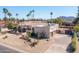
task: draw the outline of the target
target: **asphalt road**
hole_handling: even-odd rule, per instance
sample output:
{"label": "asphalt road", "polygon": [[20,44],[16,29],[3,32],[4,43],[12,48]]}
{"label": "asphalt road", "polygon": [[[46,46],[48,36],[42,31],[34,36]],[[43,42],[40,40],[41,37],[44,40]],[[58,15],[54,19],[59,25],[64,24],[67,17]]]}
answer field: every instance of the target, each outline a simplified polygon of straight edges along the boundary
{"label": "asphalt road", "polygon": [[20,53],[17,51],[4,46],[0,45],[0,53]]}

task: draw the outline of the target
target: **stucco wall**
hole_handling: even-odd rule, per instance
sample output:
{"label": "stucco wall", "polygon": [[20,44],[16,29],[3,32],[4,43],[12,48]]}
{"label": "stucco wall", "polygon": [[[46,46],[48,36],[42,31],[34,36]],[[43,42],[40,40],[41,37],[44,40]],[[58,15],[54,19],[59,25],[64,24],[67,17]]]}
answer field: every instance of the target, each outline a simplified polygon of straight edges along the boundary
{"label": "stucco wall", "polygon": [[50,37],[50,33],[53,32],[59,28],[59,25],[57,24],[53,24],[55,25],[47,26],[38,26],[34,27],[34,32],[36,33],[40,33],[44,32],[46,37]]}
{"label": "stucco wall", "polygon": [[53,25],[55,26],[50,26],[50,32],[52,32],[58,29],[59,27],[59,25],[57,24]]}
{"label": "stucco wall", "polygon": [[35,34],[36,33],[43,33],[41,32],[45,33],[45,37],[49,37],[49,27],[45,26],[46,27],[34,27]]}

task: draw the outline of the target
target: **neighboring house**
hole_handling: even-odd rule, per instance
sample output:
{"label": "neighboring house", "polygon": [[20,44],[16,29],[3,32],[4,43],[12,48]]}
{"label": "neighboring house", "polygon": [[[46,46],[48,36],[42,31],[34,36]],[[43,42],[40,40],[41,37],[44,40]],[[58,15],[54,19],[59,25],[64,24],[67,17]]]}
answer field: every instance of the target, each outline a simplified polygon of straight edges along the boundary
{"label": "neighboring house", "polygon": [[54,36],[52,35],[56,33],[56,30],[60,29],[59,28],[59,24],[51,23],[48,24],[49,28],[50,36]]}
{"label": "neighboring house", "polygon": [[32,29],[32,27],[35,27],[37,25],[42,25],[42,24],[46,25],[48,24],[40,21],[28,21],[30,22],[24,21],[26,22],[20,22],[18,26],[20,26],[26,28]]}
{"label": "neighboring house", "polygon": [[65,21],[67,22],[63,22],[60,26],[61,28],[65,28],[72,29],[74,25],[72,21]]}
{"label": "neighboring house", "polygon": [[2,20],[0,22],[0,31],[3,32],[7,31],[8,29],[6,27],[6,22]]}
{"label": "neighboring house", "polygon": [[3,27],[4,29],[6,24],[5,21],[0,21],[0,31],[2,31]]}
{"label": "neighboring house", "polygon": [[6,24],[6,22],[4,21],[0,21],[0,28],[4,28]]}

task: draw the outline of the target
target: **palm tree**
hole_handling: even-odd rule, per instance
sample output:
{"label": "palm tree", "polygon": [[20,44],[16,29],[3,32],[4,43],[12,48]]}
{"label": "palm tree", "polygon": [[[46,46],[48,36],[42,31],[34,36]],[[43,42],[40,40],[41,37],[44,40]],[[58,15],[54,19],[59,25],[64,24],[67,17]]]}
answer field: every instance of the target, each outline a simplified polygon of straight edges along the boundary
{"label": "palm tree", "polygon": [[7,14],[9,17],[9,21],[12,15],[9,11]]}
{"label": "palm tree", "polygon": [[4,18],[6,18],[6,16],[8,12],[9,11],[5,8],[3,8]]}
{"label": "palm tree", "polygon": [[34,19],[34,14],[35,10],[32,10],[33,16]]}
{"label": "palm tree", "polygon": [[[29,12],[26,16],[27,16],[27,19],[30,15],[31,17],[31,14],[34,19],[34,13],[36,11],[32,10],[30,11]],[[32,15],[32,14],[33,14],[33,15]]]}
{"label": "palm tree", "polygon": [[31,14],[31,10],[26,16],[27,16],[27,20]]}
{"label": "palm tree", "polygon": [[51,21],[52,19],[53,12],[50,12],[51,17]]}
{"label": "palm tree", "polygon": [[16,18],[18,21],[18,15],[20,14],[16,13]]}

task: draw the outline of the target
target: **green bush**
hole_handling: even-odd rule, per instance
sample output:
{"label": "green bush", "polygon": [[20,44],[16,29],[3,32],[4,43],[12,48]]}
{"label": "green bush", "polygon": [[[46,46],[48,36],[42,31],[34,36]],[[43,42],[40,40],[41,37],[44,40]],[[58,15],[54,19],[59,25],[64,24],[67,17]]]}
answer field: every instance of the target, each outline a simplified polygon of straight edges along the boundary
{"label": "green bush", "polygon": [[27,34],[30,38],[31,36],[31,32],[27,32]]}
{"label": "green bush", "polygon": [[72,52],[75,52],[77,48],[77,39],[78,41],[77,35],[78,34],[74,33],[74,36],[72,40]]}
{"label": "green bush", "polygon": [[7,25],[8,29],[12,29],[16,27],[11,23],[8,23]]}
{"label": "green bush", "polygon": [[75,25],[74,27],[74,31],[77,32],[79,32],[79,25]]}
{"label": "green bush", "polygon": [[47,22],[48,23],[53,23],[53,18],[52,20],[50,19],[48,19]]}
{"label": "green bush", "polygon": [[53,23],[61,24],[65,21],[63,19],[57,18],[53,20]]}

